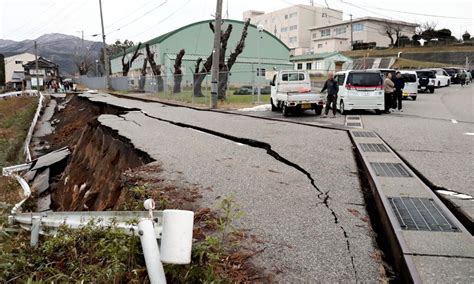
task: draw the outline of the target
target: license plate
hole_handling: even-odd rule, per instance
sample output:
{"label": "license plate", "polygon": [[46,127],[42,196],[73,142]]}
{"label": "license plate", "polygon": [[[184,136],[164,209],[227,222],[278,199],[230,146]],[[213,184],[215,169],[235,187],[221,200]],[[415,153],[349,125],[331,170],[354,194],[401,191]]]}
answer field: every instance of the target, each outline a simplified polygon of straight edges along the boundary
{"label": "license plate", "polygon": [[301,109],[310,109],[311,108],[311,104],[301,104]]}
{"label": "license plate", "polygon": [[426,86],[422,86],[421,89],[426,89]]}
{"label": "license plate", "polygon": [[409,94],[407,93],[403,93],[404,98],[405,97],[409,96]]}

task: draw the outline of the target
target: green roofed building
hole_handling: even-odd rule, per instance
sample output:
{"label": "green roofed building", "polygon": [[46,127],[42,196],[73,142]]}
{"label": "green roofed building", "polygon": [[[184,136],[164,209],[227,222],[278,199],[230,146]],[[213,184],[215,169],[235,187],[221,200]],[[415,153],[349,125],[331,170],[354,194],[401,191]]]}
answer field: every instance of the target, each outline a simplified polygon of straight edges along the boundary
{"label": "green roofed building", "polygon": [[[202,58],[201,68],[206,59],[212,53],[214,35],[209,26],[213,20],[207,20],[188,25],[155,38],[148,41],[151,51],[155,53],[155,63],[161,66],[163,75],[168,76],[172,75],[174,70],[173,66],[177,55],[181,49],[186,50],[182,65],[183,77],[183,83],[192,83],[193,74],[197,58]],[[267,31],[258,32],[256,25],[250,24],[244,50],[239,56],[230,73],[229,84],[238,85],[261,82],[270,80],[274,70],[293,69],[293,65],[289,59],[289,49],[283,42]],[[227,25],[232,24],[233,28],[228,43],[226,58],[232,53],[241,37],[244,22],[235,20],[225,20],[222,29],[226,29]],[[128,77],[139,77],[146,56],[145,43],[143,43],[140,51],[141,55],[134,61],[129,71]],[[122,76],[122,55],[111,56],[111,73],[115,76]],[[259,64],[259,57],[262,71],[262,75],[256,80],[257,71]],[[131,57],[136,48],[132,47],[127,50],[127,56]],[[147,75],[153,75],[148,63]]]}

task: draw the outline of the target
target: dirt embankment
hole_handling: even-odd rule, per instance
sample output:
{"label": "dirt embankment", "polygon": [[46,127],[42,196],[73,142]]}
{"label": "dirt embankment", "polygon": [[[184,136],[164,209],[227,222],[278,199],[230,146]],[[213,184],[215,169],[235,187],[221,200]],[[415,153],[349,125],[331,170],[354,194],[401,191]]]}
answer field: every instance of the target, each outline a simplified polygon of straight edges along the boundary
{"label": "dirt embankment", "polygon": [[74,96],[70,100],[65,108],[55,114],[52,119],[58,121],[55,132],[45,138],[51,146],[51,151],[66,146],[73,152],[68,159],[66,169],[51,183],[52,201],[52,209],[59,211],[81,211],[85,210],[98,211],[109,209],[114,207],[120,195],[122,187],[120,176],[125,170],[143,165],[153,161],[148,155],[137,150],[126,140],[110,129],[103,126],[97,121],[97,117],[102,114],[120,114],[123,110],[99,104],[94,104]]}

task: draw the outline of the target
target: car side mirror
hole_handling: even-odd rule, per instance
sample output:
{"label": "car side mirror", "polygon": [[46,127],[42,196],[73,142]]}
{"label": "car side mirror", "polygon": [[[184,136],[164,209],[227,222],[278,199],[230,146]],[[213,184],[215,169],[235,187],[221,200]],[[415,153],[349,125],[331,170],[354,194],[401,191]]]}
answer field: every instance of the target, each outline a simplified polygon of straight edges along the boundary
{"label": "car side mirror", "polygon": [[270,81],[270,86],[275,86],[275,83],[272,81]]}

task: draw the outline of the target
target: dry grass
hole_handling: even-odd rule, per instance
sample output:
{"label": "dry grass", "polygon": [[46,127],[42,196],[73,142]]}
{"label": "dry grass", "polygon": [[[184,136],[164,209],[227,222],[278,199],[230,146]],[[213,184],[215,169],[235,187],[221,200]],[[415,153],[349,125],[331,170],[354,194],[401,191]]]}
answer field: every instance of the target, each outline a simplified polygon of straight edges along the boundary
{"label": "dry grass", "polygon": [[340,52],[345,55],[352,58],[358,58],[366,56],[372,57],[376,57],[378,56],[382,57],[387,56],[397,56],[398,52],[411,53],[423,53],[432,52],[436,53],[451,52],[474,52],[474,46],[429,46],[427,47],[416,47],[392,48],[381,50],[362,50],[348,51]]}
{"label": "dry grass", "polygon": [[444,63],[430,62],[422,61],[412,60],[401,58],[397,58],[396,61],[392,67],[392,68],[397,69],[414,69],[435,68],[441,68],[446,66],[446,64]]}

